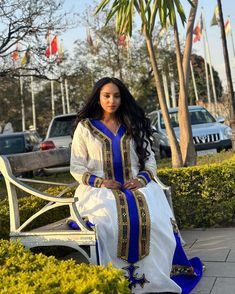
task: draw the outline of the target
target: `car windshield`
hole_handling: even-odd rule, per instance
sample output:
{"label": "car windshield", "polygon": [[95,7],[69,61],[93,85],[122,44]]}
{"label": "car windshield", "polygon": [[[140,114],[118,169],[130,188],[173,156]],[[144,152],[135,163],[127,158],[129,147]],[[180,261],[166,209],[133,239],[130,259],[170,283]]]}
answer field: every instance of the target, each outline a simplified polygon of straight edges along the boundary
{"label": "car windshield", "polygon": [[24,136],[0,136],[0,155],[6,155],[10,154],[21,153],[25,152],[25,145]]}
{"label": "car windshield", "polygon": [[66,136],[70,136],[72,133],[73,128],[76,117],[77,116],[69,116],[67,117],[62,117],[56,118],[53,122],[50,132],[49,137],[57,137]]}
{"label": "car windshield", "polygon": [[[189,112],[191,120],[191,125],[195,125],[208,123],[212,123],[216,122],[216,121],[212,115],[205,109],[190,109]],[[178,115],[178,111],[173,112],[169,113],[171,119],[172,127],[179,127]],[[162,114],[160,116],[160,124],[162,129],[165,129],[165,125]]]}

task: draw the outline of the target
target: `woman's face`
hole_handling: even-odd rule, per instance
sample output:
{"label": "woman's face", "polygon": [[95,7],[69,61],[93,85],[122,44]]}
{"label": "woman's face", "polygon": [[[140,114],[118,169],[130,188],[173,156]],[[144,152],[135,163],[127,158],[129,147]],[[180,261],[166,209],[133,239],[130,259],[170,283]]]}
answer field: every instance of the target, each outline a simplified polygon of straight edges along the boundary
{"label": "woman's face", "polygon": [[100,104],[103,109],[104,113],[109,114],[114,114],[118,109],[121,103],[121,97],[119,89],[116,85],[112,83],[108,83],[101,88],[100,95]]}

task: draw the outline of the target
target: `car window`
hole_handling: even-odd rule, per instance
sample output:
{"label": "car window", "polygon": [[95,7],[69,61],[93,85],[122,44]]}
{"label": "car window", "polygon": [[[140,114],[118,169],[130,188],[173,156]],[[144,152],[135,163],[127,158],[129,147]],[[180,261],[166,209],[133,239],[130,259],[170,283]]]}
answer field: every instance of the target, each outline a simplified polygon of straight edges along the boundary
{"label": "car window", "polygon": [[[178,114],[178,112],[177,111],[169,113],[170,119],[171,119],[172,127],[179,127]],[[161,129],[165,129],[165,125],[164,120],[162,114],[160,114],[160,123]]]}
{"label": "car window", "polygon": [[216,122],[215,118],[205,109],[200,109],[202,110],[192,110],[190,111],[191,123],[192,125],[208,123],[212,123]]}
{"label": "car window", "polygon": [[10,137],[0,137],[0,154],[3,155],[19,153],[21,153],[25,152],[25,144],[24,137],[22,136],[15,137],[17,136],[12,137],[8,136]]}
{"label": "car window", "polygon": [[54,119],[53,123],[51,127],[49,137],[55,137],[66,136],[70,136],[72,133],[76,116],[72,117],[62,117]]}
{"label": "car window", "polygon": [[[215,118],[205,109],[190,109],[189,112],[192,126],[193,125],[208,123],[212,123],[216,122]],[[179,127],[178,115],[178,111],[173,112],[169,113],[171,121],[173,127]],[[164,120],[162,114],[160,116],[160,124],[162,129],[165,129],[165,125]]]}

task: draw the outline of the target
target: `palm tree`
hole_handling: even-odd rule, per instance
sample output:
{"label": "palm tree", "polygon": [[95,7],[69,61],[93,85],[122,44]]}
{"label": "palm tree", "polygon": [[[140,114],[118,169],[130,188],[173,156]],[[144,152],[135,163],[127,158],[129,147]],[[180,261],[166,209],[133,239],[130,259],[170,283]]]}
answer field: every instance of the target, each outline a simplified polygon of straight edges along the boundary
{"label": "palm tree", "polygon": [[217,0],[219,15],[219,23],[221,31],[221,35],[223,50],[224,58],[226,73],[227,83],[229,92],[230,102],[230,123],[232,130],[232,149],[234,153],[235,151],[235,98],[234,94],[232,77],[231,72],[229,60],[229,56],[227,46],[226,36],[225,33],[223,16],[222,5],[221,0]]}
{"label": "palm tree", "polygon": [[[186,164],[195,163],[195,150],[192,154],[194,159],[190,161],[190,156],[184,156],[193,150],[192,133],[189,122],[189,117],[186,100],[187,96],[186,94],[184,74],[182,65],[178,34],[176,21],[175,6],[183,24],[185,23],[186,19],[182,6],[179,0],[131,0],[119,1],[103,0],[96,9],[96,13],[103,9],[112,2],[111,7],[107,15],[106,25],[115,14],[116,16],[116,30],[118,34],[132,34],[132,26],[134,13],[135,9],[141,18],[143,35],[144,35],[152,67],[159,100],[160,106],[166,127],[167,134],[170,142],[172,157],[172,167],[180,167]],[[180,120],[181,128],[187,126],[186,131],[182,131],[181,142],[184,142],[185,138],[186,138],[187,145],[183,144],[183,148],[181,150],[178,142],[171,124],[164,93],[154,49],[152,35],[156,18],[158,11],[162,27],[167,27],[169,22],[174,28],[176,45],[177,61],[180,80],[180,108],[186,108],[180,111],[181,116]],[[184,126],[182,123],[184,120]],[[184,159],[182,156],[183,153]]]}

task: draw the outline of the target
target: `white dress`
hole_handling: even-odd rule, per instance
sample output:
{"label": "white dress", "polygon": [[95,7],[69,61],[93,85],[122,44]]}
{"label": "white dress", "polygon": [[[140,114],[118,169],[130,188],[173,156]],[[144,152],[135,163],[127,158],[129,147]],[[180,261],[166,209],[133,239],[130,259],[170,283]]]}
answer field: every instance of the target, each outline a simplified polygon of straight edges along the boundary
{"label": "white dress", "polygon": [[[126,274],[131,283],[132,293],[165,292],[183,293],[182,288],[170,278],[173,258],[176,246],[176,242],[171,222],[173,215],[164,193],[157,183],[150,179],[156,174],[156,164],[153,152],[149,149],[150,155],[145,164],[145,171],[140,172],[138,160],[133,140],[125,133],[125,128],[121,126],[115,136],[101,121],[86,119],[79,123],[75,131],[72,143],[70,172],[79,183],[75,196],[79,198],[78,207],[80,214],[84,217],[88,217],[89,221],[95,224],[98,241],[99,260],[102,265],[112,262],[114,267],[126,270]],[[135,191],[125,190],[120,191],[103,188],[99,188],[101,178],[115,179],[123,183],[127,180],[136,177],[146,182],[146,186]]]}

